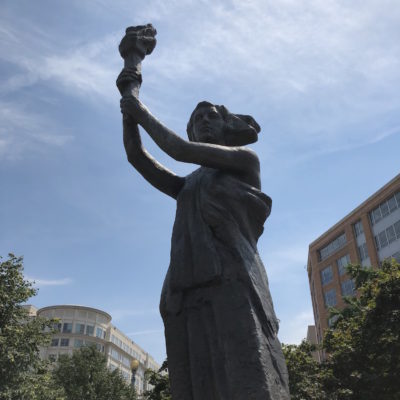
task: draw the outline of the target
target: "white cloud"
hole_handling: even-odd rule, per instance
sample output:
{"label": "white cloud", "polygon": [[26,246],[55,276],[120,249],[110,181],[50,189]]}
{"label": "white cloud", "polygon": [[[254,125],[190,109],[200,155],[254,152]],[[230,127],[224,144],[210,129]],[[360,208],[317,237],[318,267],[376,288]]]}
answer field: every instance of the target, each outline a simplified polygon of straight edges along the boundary
{"label": "white cloud", "polygon": [[72,279],[68,278],[56,279],[43,279],[37,278],[27,277],[27,280],[31,281],[34,285],[35,287],[52,286],[59,286],[68,285],[72,283]]}
{"label": "white cloud", "polygon": [[56,127],[55,123],[47,118],[29,111],[22,105],[9,102],[2,102],[0,99],[0,159],[18,159],[24,152],[41,151],[45,148],[51,146],[59,147],[64,145],[73,138],[72,135],[60,133],[60,128]]}
{"label": "white cloud", "polygon": [[266,269],[269,279],[277,282],[284,281],[288,282],[292,280],[293,282],[299,279],[299,275],[305,276],[304,266],[307,264],[308,250],[308,243],[292,243],[289,248],[285,247],[273,250],[263,249],[260,251],[261,257],[265,263]]}
{"label": "white cloud", "polygon": [[[112,62],[118,59],[116,44],[120,38],[115,34],[111,34],[97,42],[91,43],[75,50],[69,51],[61,55],[52,55],[45,58],[41,74],[42,78],[46,80],[50,79],[61,83],[66,91],[71,94],[90,96],[91,99],[100,103],[107,102],[118,102],[118,93],[115,83],[118,66]],[[112,57],[111,50],[115,53]]]}
{"label": "white cloud", "polygon": [[[280,145],[300,146],[308,148],[300,157],[362,146],[384,138],[387,131],[398,134],[396,129],[387,127],[388,122],[393,128],[399,125],[398,109],[400,105],[400,48],[395,38],[399,35],[398,19],[400,3],[386,0],[378,4],[372,0],[364,2],[361,8],[358,3],[345,3],[334,0],[321,1],[313,0],[242,1],[236,0],[217,3],[209,1],[172,1],[167,3],[155,0],[144,3],[118,0],[113,7],[103,0],[97,0],[95,9],[99,19],[124,16],[124,20],[151,22],[159,29],[159,45],[144,66],[146,97],[150,104],[169,103],[167,108],[162,107],[162,121],[170,118],[171,108],[187,103],[185,96],[208,96],[203,91],[207,84],[215,89],[213,95],[229,104],[243,104],[244,98],[248,108],[258,110],[263,119],[260,124],[267,126],[270,117],[280,120]],[[91,42],[82,43],[69,37],[55,38],[31,24],[22,29],[5,24],[1,31],[0,53],[4,59],[18,66],[18,71],[3,84],[3,89],[11,92],[42,81],[52,81],[54,87],[67,93],[103,103],[115,104],[119,101],[114,79],[123,65],[116,48],[122,34],[111,32]],[[89,12],[87,5],[75,3],[76,11]],[[176,95],[184,97],[174,105]]]}

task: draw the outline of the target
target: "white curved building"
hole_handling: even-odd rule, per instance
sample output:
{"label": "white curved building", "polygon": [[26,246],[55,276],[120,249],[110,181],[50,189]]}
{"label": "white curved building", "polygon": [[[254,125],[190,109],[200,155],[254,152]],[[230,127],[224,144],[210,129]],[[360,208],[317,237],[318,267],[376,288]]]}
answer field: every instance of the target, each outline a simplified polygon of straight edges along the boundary
{"label": "white curved building", "polygon": [[135,385],[138,393],[140,394],[148,388],[144,380],[144,371],[149,368],[155,370],[159,369],[159,366],[152,357],[127,336],[111,324],[111,316],[107,313],[101,310],[89,307],[76,305],[56,305],[39,309],[36,314],[41,317],[50,318],[55,318],[59,320],[56,327],[56,332],[53,336],[49,346],[41,349],[41,357],[45,359],[56,360],[60,354],[72,354],[73,350],[81,347],[87,345],[95,344],[99,351],[103,352],[107,358],[107,365],[112,370],[118,368],[127,381],[131,382],[132,377],[131,364],[135,359],[139,361],[139,367],[136,373]]}

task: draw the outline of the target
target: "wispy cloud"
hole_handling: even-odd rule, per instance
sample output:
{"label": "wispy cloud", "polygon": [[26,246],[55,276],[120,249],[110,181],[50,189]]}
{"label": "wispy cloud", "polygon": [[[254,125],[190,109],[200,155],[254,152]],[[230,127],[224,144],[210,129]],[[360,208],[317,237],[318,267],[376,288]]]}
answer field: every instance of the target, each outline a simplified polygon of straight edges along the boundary
{"label": "wispy cloud", "polygon": [[60,133],[60,130],[52,120],[28,110],[22,105],[9,102],[4,102],[0,100],[0,159],[15,159],[19,157],[26,151],[43,151],[43,148],[51,146],[59,147],[64,145],[73,138],[72,135]]}
{"label": "wispy cloud", "polygon": [[[361,9],[357,3],[345,3],[334,0],[321,1],[313,0],[242,1],[236,0],[217,3],[206,0],[200,2],[191,0],[164,2],[152,0],[135,7],[135,2],[120,0],[114,4],[112,16],[130,18],[134,21],[152,21],[159,30],[159,44],[145,67],[146,100],[159,108],[161,120],[169,120],[174,108],[185,107],[192,95],[207,98],[207,88],[214,87],[215,96],[233,105],[246,103],[249,109],[259,109],[262,126],[269,126],[269,118],[279,120],[270,136],[281,146],[301,147],[309,150],[301,153],[300,159],[326,151],[334,152],[369,144],[387,137],[387,123],[398,127],[400,100],[398,86],[400,79],[400,49],[395,39],[400,33],[400,28],[395,17],[400,11],[400,3],[384,0],[385,6],[370,0],[365,1]],[[53,82],[54,87],[70,95],[83,97],[99,103],[117,104],[118,96],[114,81],[123,63],[116,49],[122,32],[110,32],[92,41],[78,42],[68,37],[53,38],[46,32],[31,24],[22,29],[4,24],[1,31],[0,52],[5,60],[18,66],[16,73],[3,82],[4,90],[13,91],[41,82]],[[106,21],[110,16],[110,5],[102,0],[97,0],[95,14]],[[86,5],[75,2],[74,6],[86,13],[90,11]],[[160,98],[164,99],[169,107],[160,106]],[[177,93],[184,97],[179,101]],[[396,129],[390,134],[399,134]],[[5,147],[4,138],[0,146]]]}
{"label": "wispy cloud", "polygon": [[4,79],[0,84],[3,93],[11,93],[39,83],[53,81],[55,89],[60,89],[70,95],[83,96],[101,103],[115,101],[118,95],[115,85],[116,73],[121,64],[119,55],[117,51],[117,45],[120,39],[120,33],[110,33],[96,41],[77,44],[73,37],[54,37],[39,27],[24,20],[24,29],[19,29],[17,25],[11,25],[7,20],[0,20],[3,26],[0,32],[0,58],[16,67],[14,73]]}
{"label": "wispy cloud", "polygon": [[71,278],[53,279],[43,279],[30,277],[26,277],[27,279],[28,280],[32,282],[36,287],[51,286],[61,286],[68,285],[72,283],[72,279]]}
{"label": "wispy cloud", "polygon": [[260,252],[263,260],[265,260],[268,277],[276,282],[284,280],[285,282],[298,279],[299,274],[305,275],[304,268],[303,268],[307,263],[307,259],[308,243],[304,242],[305,243],[292,243],[289,248],[287,246],[271,251],[264,249]]}

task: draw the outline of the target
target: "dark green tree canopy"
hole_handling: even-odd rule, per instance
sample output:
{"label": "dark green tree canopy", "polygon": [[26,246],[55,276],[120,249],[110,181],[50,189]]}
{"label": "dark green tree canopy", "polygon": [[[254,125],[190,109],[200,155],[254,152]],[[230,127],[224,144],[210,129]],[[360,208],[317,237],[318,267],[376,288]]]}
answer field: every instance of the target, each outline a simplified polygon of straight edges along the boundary
{"label": "dark green tree canopy", "polygon": [[324,348],[329,353],[328,362],[336,379],[337,387],[344,389],[340,399],[387,400],[400,399],[400,264],[394,260],[390,261],[385,260],[378,269],[364,268],[359,265],[352,265],[348,266],[348,272],[354,280],[359,296],[352,298],[346,298],[347,307],[342,311],[333,310],[332,314],[338,317],[333,329],[328,330],[324,339]]}
{"label": "dark green tree canopy", "polygon": [[292,400],[396,400],[400,398],[400,265],[393,260],[383,262],[379,268],[365,268],[358,265],[348,265],[348,273],[354,281],[358,296],[345,298],[346,308],[340,311],[332,308],[330,316],[337,316],[334,326],[325,332],[323,348],[327,354],[327,360],[319,365],[311,357],[312,346],[304,342],[298,346],[292,345],[283,347],[288,367]]}
{"label": "dark green tree canopy", "polygon": [[[47,372],[46,363],[39,358],[39,347],[48,344],[50,337],[49,329],[52,322],[41,318],[29,318],[26,311],[21,305],[38,292],[32,287],[32,283],[24,279],[23,272],[23,259],[10,254],[8,259],[4,261],[0,258],[0,398],[21,400],[28,399],[58,399],[57,390],[53,391],[48,383],[49,379]],[[38,382],[41,382],[40,386],[43,390],[41,397],[36,397]],[[52,397],[45,397],[50,393]],[[49,332],[45,333],[46,327]]]}
{"label": "dark green tree canopy", "polygon": [[72,356],[66,355],[60,356],[56,367],[53,373],[56,383],[62,387],[66,394],[66,400],[136,400],[136,394],[134,388],[128,385],[118,370],[110,371],[107,365],[107,361],[105,355],[99,352],[95,346],[87,346],[75,351]]}
{"label": "dark green tree canopy", "polygon": [[168,373],[168,362],[169,361],[165,360],[159,370],[155,371],[148,369],[145,374],[145,378],[153,387],[152,389],[146,392],[144,396],[145,400],[172,400],[170,389],[170,385]]}

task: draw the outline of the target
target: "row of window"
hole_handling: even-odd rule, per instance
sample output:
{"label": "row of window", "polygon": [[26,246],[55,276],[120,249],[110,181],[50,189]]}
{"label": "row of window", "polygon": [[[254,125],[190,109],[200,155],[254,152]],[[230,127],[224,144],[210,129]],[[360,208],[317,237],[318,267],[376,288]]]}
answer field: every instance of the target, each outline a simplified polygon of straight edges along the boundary
{"label": "row of window", "polygon": [[391,197],[387,200],[381,203],[380,205],[370,212],[370,216],[371,222],[373,225],[375,224],[400,207],[400,192],[397,192],[396,194]]}
{"label": "row of window", "polygon": [[110,348],[109,353],[114,359],[119,361],[125,366],[129,368],[130,368],[130,362],[129,358],[125,357],[124,355],[120,353],[116,350],[112,348]]}
{"label": "row of window", "polygon": [[68,347],[69,345],[69,338],[52,338],[50,346],[53,347],[59,347],[57,346],[64,347]]}
{"label": "row of window", "polygon": [[[57,323],[53,324],[53,328],[56,332],[69,333],[75,332],[74,333],[83,335],[94,336],[94,325],[87,325],[80,323],[75,323],[74,330],[73,329],[73,323],[67,322],[62,323]],[[105,339],[106,335],[106,331],[100,327],[96,327],[96,337],[100,338]]]}
{"label": "row of window", "polygon": [[346,236],[344,232],[342,235],[341,235],[331,242],[326,246],[319,250],[320,261],[321,261],[325,259],[337,251],[341,248],[346,244]]}
{"label": "row of window", "polygon": [[[341,283],[341,293],[343,297],[348,296],[353,296],[355,293],[355,288],[353,280],[349,279]],[[337,303],[336,289],[331,289],[331,290],[324,292],[324,296],[325,302],[326,307],[332,307],[336,305]]]}
{"label": "row of window", "polygon": [[[345,274],[346,272],[346,266],[351,263],[350,262],[350,258],[348,254],[347,254],[336,260],[336,262],[337,266],[339,275],[341,276]],[[322,270],[321,273],[321,282],[323,286],[328,284],[333,281],[333,271],[332,266],[328,266]]]}
{"label": "row of window", "polygon": [[387,246],[394,241],[398,239],[400,239],[400,220],[395,223],[395,224],[390,226],[375,236],[375,241],[377,249],[378,250],[379,250]]}
{"label": "row of window", "polygon": [[[97,349],[102,352],[104,352],[104,345],[91,341],[80,339],[74,339],[74,346],[75,348],[79,348],[85,346],[96,345]],[[70,346],[70,338],[52,338],[50,346],[53,347],[58,347],[58,346],[62,347],[66,347]]]}
{"label": "row of window", "polygon": [[111,335],[111,342],[113,343],[136,359],[140,361],[142,360],[142,358],[140,354],[131,347],[129,346],[120,339],[115,336],[116,335]]}

